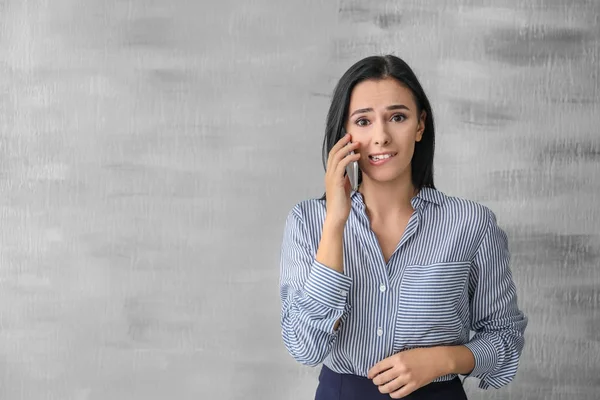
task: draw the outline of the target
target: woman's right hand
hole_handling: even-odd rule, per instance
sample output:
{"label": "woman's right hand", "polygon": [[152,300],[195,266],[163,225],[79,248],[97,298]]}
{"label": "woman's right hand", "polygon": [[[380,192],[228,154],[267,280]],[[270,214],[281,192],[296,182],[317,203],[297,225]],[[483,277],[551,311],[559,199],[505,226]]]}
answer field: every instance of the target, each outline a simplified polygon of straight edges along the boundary
{"label": "woman's right hand", "polygon": [[[329,152],[325,177],[326,197],[326,219],[339,224],[345,225],[350,212],[351,206],[350,194],[352,189],[350,184],[349,177],[345,175],[346,167],[349,163],[360,159],[360,153],[356,152],[359,146],[358,142],[348,144],[351,139],[351,135],[346,133],[333,147]],[[354,149],[355,154],[347,154]]]}

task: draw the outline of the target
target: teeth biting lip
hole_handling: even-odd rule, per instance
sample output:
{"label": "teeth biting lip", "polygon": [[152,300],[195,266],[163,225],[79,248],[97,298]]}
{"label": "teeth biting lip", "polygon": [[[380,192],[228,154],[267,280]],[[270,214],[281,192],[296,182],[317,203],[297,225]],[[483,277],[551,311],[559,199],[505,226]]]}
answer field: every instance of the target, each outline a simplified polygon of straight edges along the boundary
{"label": "teeth biting lip", "polygon": [[374,160],[374,157],[385,156],[389,155],[390,156],[385,159],[394,157],[398,153],[381,153],[379,154],[369,155],[368,158],[372,160]]}

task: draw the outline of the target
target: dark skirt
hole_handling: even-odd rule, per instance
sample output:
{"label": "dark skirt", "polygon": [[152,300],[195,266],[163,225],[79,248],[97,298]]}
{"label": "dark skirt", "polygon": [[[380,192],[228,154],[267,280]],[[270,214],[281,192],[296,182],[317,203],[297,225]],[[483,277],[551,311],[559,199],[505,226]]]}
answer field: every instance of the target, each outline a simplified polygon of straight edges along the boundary
{"label": "dark skirt", "polygon": [[[370,379],[360,376],[348,374],[338,374],[327,367],[323,365],[319,378],[319,384],[317,388],[315,400],[388,400],[391,398],[389,394],[383,394],[379,392],[378,388]],[[457,377],[449,381],[443,382],[433,382],[415,391],[402,399],[409,400],[467,400],[466,394],[461,383],[460,379]]]}

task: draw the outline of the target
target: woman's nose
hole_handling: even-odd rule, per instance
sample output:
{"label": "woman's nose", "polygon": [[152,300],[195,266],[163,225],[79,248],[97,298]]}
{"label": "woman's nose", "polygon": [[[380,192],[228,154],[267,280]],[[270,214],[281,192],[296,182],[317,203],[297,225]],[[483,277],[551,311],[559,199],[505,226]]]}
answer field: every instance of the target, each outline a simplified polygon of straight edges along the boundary
{"label": "woman's nose", "polygon": [[375,133],[374,137],[375,141],[376,144],[380,145],[384,145],[389,143],[390,139],[389,135],[383,130],[379,130],[379,131]]}
{"label": "woman's nose", "polygon": [[374,140],[376,144],[380,145],[384,145],[389,143],[390,139],[390,137],[386,129],[386,127],[381,124],[377,124],[380,126],[375,127],[373,134],[374,134]]}

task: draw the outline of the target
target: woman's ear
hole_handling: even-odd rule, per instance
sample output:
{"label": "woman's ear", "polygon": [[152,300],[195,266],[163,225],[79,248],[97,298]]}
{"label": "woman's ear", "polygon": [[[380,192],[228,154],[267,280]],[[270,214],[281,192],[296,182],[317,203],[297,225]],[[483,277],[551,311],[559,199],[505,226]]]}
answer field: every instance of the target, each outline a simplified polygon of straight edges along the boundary
{"label": "woman's ear", "polygon": [[417,129],[416,142],[420,142],[422,138],[424,132],[426,119],[426,111],[423,110],[421,113],[420,118],[418,122]]}

